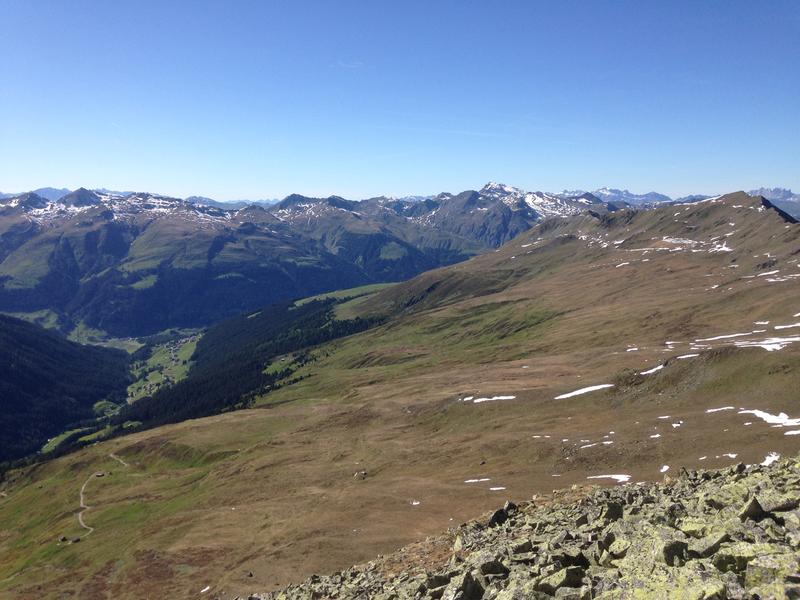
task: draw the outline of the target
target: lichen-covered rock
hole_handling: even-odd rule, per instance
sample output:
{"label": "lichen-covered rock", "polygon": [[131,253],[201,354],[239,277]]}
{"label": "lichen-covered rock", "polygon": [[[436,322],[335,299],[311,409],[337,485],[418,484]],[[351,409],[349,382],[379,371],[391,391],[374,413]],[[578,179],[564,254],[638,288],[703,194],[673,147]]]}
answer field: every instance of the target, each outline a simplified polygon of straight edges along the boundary
{"label": "lichen-covered rock", "polygon": [[468,558],[468,563],[476,568],[482,575],[504,575],[508,574],[509,570],[503,562],[502,556],[499,552],[490,550],[476,552]]}
{"label": "lichen-covered rock", "polygon": [[681,568],[672,568],[657,564],[643,565],[641,569],[623,574],[614,590],[595,593],[594,598],[605,600],[615,600],[669,598],[679,598],[683,600],[722,600],[727,598],[725,584],[720,573],[699,563],[694,563]]}
{"label": "lichen-covered rock", "polygon": [[752,497],[739,512],[738,517],[743,521],[750,519],[756,521],[763,519],[767,514],[759,502],[756,497]]}
{"label": "lichen-covered rock", "polygon": [[575,566],[571,566],[562,569],[542,579],[537,586],[538,590],[553,595],[558,590],[562,588],[576,588],[581,586],[584,574],[584,570],[580,567]]}
{"label": "lichen-covered rock", "polygon": [[484,588],[471,572],[467,572],[457,576],[451,580],[445,589],[442,596],[442,600],[480,600],[484,592]]}
{"label": "lichen-covered rock", "polygon": [[766,490],[758,493],[757,498],[764,511],[769,513],[793,511],[800,506],[800,494],[782,494],[778,493],[773,490]]}
{"label": "lichen-covered rock", "polygon": [[795,553],[778,554],[757,556],[747,563],[745,575],[745,584],[747,588],[752,590],[763,598],[778,597],[784,591],[786,584],[800,584],[800,557]]}
{"label": "lichen-covered rock", "polygon": [[721,571],[732,571],[736,573],[740,573],[744,572],[748,565],[748,563],[758,557],[779,553],[780,549],[770,544],[756,544],[744,542],[734,542],[736,543],[723,544],[714,556],[713,561],[714,566]]}
{"label": "lichen-covered rock", "polygon": [[720,530],[689,544],[689,552],[699,558],[708,558],[717,552],[723,543],[727,542],[730,538],[729,532]]}

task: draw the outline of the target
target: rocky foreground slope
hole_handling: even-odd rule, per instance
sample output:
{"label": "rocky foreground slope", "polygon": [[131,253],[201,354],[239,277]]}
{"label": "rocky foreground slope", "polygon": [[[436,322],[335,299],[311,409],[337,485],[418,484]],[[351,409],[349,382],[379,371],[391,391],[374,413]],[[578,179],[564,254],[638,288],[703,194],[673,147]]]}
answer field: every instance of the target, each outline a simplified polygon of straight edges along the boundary
{"label": "rocky foreground slope", "polygon": [[686,471],[661,483],[642,483],[586,491],[574,489],[517,505],[509,503],[486,518],[463,525],[439,539],[430,540],[387,557],[325,577],[315,577],[279,592],[252,595],[249,600],[287,600],[303,598],[375,599],[512,600],[535,598],[666,598],[699,599],[800,598],[800,458],[792,458],[768,466],[739,464],[722,471]]}

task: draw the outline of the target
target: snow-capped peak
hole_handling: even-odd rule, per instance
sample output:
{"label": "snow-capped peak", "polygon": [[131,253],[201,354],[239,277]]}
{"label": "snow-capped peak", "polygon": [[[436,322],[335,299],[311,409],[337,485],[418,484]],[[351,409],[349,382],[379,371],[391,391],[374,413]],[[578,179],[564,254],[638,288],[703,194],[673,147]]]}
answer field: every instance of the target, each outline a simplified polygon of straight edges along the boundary
{"label": "snow-capped peak", "polygon": [[515,194],[524,193],[521,189],[497,182],[491,181],[484,186],[480,191],[481,195],[492,196],[504,196],[510,194]]}
{"label": "snow-capped peak", "polygon": [[24,194],[4,201],[4,206],[21,210],[31,219],[44,224],[53,224],[60,220],[79,216],[83,218],[101,214],[106,218],[128,220],[140,218],[156,218],[179,213],[186,218],[205,221],[214,220],[224,221],[231,219],[231,213],[214,207],[195,206],[180,199],[149,193],[120,193],[80,188],[55,200],[47,200],[34,194]]}
{"label": "snow-capped peak", "polygon": [[501,201],[513,210],[521,210],[528,209],[535,212],[540,217],[565,216],[577,214],[582,210],[575,202],[557,195],[539,191],[535,192],[526,191],[519,188],[496,182],[489,182],[479,192],[482,196]]}

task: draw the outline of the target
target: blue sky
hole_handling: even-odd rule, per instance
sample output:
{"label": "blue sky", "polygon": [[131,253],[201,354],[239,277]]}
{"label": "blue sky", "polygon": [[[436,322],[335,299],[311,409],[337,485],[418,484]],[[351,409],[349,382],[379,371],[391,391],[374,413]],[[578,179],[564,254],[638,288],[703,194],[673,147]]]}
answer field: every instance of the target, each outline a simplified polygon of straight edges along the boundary
{"label": "blue sky", "polygon": [[293,192],[315,195],[337,194],[352,198],[459,191],[495,180],[538,191],[609,186],[680,195],[779,185],[800,190],[800,2],[620,2],[319,1],[140,2],[0,0],[0,191],[19,191],[47,185],[157,191],[178,196],[199,194],[221,199],[281,197]]}

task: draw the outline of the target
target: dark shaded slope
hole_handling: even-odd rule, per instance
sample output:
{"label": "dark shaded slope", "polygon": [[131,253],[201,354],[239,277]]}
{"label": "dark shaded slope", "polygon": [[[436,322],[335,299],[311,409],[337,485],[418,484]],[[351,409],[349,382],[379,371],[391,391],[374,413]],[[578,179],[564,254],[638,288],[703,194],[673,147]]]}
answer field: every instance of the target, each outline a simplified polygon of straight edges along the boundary
{"label": "dark shaded slope", "polygon": [[[232,223],[221,218],[207,223],[198,214],[177,206],[174,213],[150,220],[145,213],[121,220],[101,207],[87,209],[79,217],[63,219],[54,224],[39,225],[18,215],[0,221],[0,310],[17,313],[51,309],[74,325],[81,322],[116,336],[146,335],[171,327],[201,327],[263,305],[371,282],[371,278],[358,266],[319,247],[318,243],[283,226],[270,227],[269,223]],[[89,200],[79,197],[73,201],[85,204]]]}
{"label": "dark shaded slope", "polygon": [[29,323],[0,315],[0,429],[0,461],[15,459],[36,451],[52,436],[62,431],[69,424],[92,416],[94,403],[105,399],[124,400],[128,377],[128,357],[123,351],[82,345],[68,341],[58,334]]}

